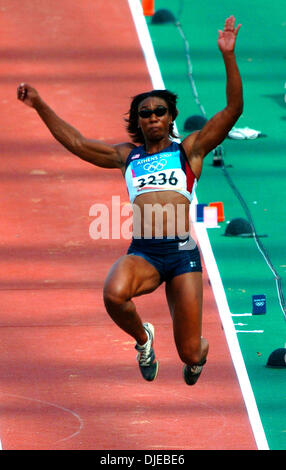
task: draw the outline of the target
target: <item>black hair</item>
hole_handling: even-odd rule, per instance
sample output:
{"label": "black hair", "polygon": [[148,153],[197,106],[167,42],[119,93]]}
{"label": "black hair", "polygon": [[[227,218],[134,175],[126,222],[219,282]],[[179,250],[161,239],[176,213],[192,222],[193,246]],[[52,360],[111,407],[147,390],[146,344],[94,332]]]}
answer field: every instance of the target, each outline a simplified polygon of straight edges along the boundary
{"label": "black hair", "polygon": [[[138,108],[140,103],[144,100],[150,97],[158,97],[164,99],[168,107],[168,110],[172,117],[173,121],[175,120],[178,114],[177,106],[177,95],[167,90],[153,90],[151,91],[142,93],[135,96],[132,100],[128,114],[130,116],[126,119],[127,125],[127,130],[132,139],[133,142],[138,143],[144,144],[144,137],[140,127],[138,127]],[[169,128],[169,135],[174,138],[178,137],[174,131],[174,123],[172,122]]]}

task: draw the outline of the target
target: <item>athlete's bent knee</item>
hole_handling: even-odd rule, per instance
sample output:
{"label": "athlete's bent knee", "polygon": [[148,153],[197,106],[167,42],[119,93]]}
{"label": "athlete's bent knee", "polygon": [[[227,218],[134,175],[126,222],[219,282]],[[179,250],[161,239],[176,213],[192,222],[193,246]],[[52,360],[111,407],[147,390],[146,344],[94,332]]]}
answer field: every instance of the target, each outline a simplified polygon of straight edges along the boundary
{"label": "athlete's bent knee", "polygon": [[118,286],[115,288],[110,286],[106,286],[103,291],[103,298],[105,306],[107,310],[118,307],[120,305],[121,305],[128,300],[126,294],[124,290]]}

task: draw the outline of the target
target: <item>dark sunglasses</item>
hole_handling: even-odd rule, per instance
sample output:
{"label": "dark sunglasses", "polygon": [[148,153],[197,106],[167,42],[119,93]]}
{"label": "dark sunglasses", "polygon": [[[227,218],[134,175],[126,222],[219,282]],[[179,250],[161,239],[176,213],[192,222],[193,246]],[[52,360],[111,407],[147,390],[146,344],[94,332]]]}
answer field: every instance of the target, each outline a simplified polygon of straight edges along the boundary
{"label": "dark sunglasses", "polygon": [[137,112],[141,118],[147,118],[151,117],[152,114],[154,114],[158,117],[160,117],[166,114],[167,110],[167,108],[163,106],[159,106],[153,110],[151,109],[143,109]]}

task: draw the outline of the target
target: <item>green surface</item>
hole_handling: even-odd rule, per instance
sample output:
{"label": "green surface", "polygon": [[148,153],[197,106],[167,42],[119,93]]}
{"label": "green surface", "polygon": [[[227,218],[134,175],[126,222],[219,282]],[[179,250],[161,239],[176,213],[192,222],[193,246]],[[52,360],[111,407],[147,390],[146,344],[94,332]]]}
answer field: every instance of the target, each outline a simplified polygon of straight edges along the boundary
{"label": "green surface", "polygon": [[[227,139],[223,144],[225,152],[224,160],[229,174],[248,206],[258,235],[268,235],[261,239],[274,267],[282,279],[284,292],[286,273],[286,252],[285,245],[286,221],[284,201],[286,194],[286,162],[285,158],[286,140],[286,106],[284,98],[286,77],[286,7],[285,0],[266,1],[224,0],[217,2],[210,0],[193,1],[189,0],[155,0],[156,11],[168,8],[179,19],[189,44],[194,77],[200,101],[204,107],[208,118],[225,106],[225,75],[223,62],[216,42],[218,29],[222,29],[226,16],[233,14],[242,25],[237,42],[236,54],[244,85],[244,111],[236,126],[254,128],[267,136],[256,140],[236,141]],[[252,238],[230,238],[224,236],[227,221],[237,217],[246,218],[243,208],[228,183],[221,168],[212,166],[212,154],[205,161],[203,173],[198,186],[197,195],[199,202],[223,201],[226,221],[217,229],[209,229],[208,233],[232,313],[250,313],[252,309],[252,294],[265,294],[267,301],[267,314],[233,318],[236,330],[263,330],[263,333],[237,333],[242,352],[270,450],[286,450],[286,368],[276,369],[266,367],[267,358],[274,349],[286,347],[286,323],[278,298],[274,277]],[[174,24],[154,25],[147,18],[149,29],[166,88],[178,93],[180,114],[176,122],[180,133],[184,137],[183,126],[188,116],[201,113],[194,99],[187,73],[187,64],[183,40]]]}

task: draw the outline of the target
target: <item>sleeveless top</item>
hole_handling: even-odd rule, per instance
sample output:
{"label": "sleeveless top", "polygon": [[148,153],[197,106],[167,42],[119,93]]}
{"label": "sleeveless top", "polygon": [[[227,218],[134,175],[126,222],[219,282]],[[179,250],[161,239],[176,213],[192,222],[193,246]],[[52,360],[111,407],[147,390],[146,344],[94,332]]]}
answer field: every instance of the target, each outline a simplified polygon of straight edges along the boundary
{"label": "sleeveless top", "polygon": [[131,204],[136,198],[139,195],[155,191],[168,191],[173,190],[185,196],[191,203],[197,182],[196,178],[190,166],[186,155],[182,145],[176,142],[172,142],[169,146],[158,153],[152,154],[147,153],[144,146],[140,146],[133,149],[128,156],[126,163],[125,179]]}

